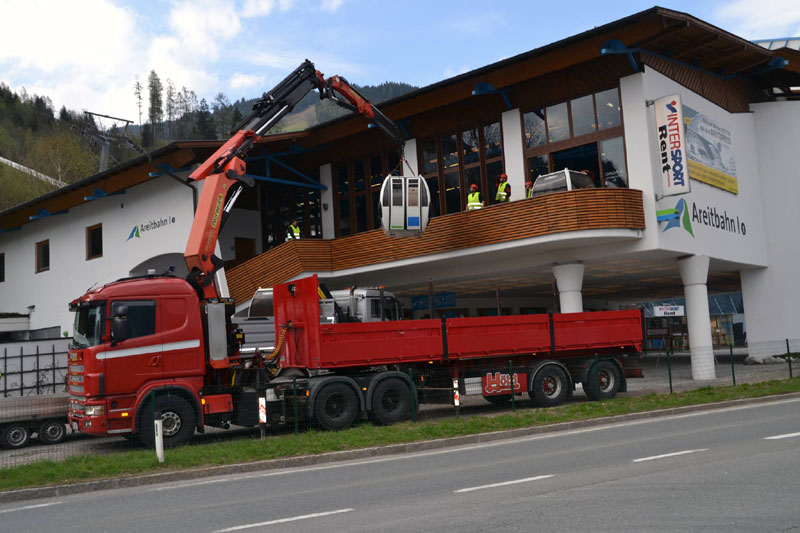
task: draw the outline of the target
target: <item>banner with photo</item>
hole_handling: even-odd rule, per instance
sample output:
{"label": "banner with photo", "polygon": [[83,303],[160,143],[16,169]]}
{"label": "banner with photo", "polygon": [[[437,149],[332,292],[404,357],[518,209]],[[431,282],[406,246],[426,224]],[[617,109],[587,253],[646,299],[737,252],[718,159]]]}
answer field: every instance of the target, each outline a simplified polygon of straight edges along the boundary
{"label": "banner with photo", "polygon": [[689,176],[693,179],[738,195],[738,185],[735,162],[732,145],[732,136],[730,130],[721,126],[707,116],[700,113],[688,106],[683,105],[683,109],[685,126]]}

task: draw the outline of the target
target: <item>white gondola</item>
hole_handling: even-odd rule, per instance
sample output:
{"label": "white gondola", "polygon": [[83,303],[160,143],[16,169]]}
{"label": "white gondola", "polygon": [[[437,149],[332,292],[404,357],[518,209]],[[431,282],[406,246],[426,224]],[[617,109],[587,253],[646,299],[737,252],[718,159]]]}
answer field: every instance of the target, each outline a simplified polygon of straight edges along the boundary
{"label": "white gondola", "polygon": [[381,220],[384,231],[388,237],[398,237],[421,236],[428,224],[430,204],[430,195],[427,184],[423,178],[416,176],[394,176],[390,175],[385,178],[382,186],[380,195],[381,201]]}

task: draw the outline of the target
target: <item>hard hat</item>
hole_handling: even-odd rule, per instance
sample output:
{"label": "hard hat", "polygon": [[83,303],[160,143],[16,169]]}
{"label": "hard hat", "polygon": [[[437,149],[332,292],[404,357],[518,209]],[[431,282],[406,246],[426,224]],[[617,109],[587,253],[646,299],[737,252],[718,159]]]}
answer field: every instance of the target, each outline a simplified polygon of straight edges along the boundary
{"label": "hard hat", "polygon": [[473,183],[470,185],[470,189],[473,190],[477,190],[478,188],[477,184]]}
{"label": "hard hat", "polygon": [[503,178],[507,179],[507,174],[503,173],[501,173],[499,177],[502,178]]}
{"label": "hard hat", "polygon": [[532,187],[533,183],[532,181],[527,181],[525,184],[526,188],[528,187]]}

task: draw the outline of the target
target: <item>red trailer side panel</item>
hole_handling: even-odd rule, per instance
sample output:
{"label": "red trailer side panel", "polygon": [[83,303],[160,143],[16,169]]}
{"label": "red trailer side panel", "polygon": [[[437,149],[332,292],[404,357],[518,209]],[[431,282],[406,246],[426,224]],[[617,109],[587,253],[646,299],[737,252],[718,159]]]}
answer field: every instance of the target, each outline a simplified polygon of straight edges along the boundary
{"label": "red trailer side panel", "polygon": [[283,348],[280,354],[280,367],[320,368],[320,331],[319,318],[320,314],[317,275],[287,283],[277,285],[273,288],[276,346],[280,339],[281,332],[289,324]]}
{"label": "red trailer side panel", "polygon": [[557,314],[553,315],[554,326],[555,348],[556,352],[570,352],[574,354],[591,354],[595,352],[608,353],[615,350],[619,353],[635,351],[641,351],[643,332],[641,311],[637,310],[623,310],[621,311],[607,311]]}
{"label": "red trailer side panel", "polygon": [[447,337],[449,357],[453,359],[463,359],[525,353],[535,353],[550,352],[550,336],[548,315],[516,315],[510,316],[463,318],[447,319]]}
{"label": "red trailer side panel", "polygon": [[441,326],[441,320],[429,319],[402,321],[361,323],[327,324],[321,325],[321,367],[332,368],[432,361],[438,362],[442,360],[443,348]]}

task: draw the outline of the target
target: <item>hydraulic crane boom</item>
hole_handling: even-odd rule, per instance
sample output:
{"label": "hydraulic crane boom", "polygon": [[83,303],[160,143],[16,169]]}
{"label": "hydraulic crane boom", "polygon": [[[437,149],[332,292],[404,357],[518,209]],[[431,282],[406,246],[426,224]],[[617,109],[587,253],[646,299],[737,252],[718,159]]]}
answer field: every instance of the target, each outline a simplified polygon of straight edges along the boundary
{"label": "hydraulic crane boom", "polygon": [[184,256],[189,273],[187,279],[204,299],[219,298],[219,293],[214,281],[214,275],[223,265],[222,259],[214,255],[219,233],[244,185],[253,186],[255,181],[246,175],[245,157],[252,145],[293,108],[307,93],[316,88],[320,94],[320,99],[328,98],[346,108],[359,113],[367,118],[389,137],[394,144],[401,145],[403,137],[398,127],[379,110],[356,91],[344,78],[337,76],[325,79],[323,74],[316,70],[312,62],[307,60],[269,92],[264,94],[253,107],[253,111],[239,124],[231,138],[189,176],[189,181],[205,181],[198,203]]}

